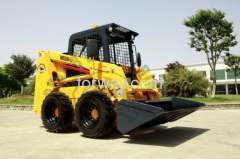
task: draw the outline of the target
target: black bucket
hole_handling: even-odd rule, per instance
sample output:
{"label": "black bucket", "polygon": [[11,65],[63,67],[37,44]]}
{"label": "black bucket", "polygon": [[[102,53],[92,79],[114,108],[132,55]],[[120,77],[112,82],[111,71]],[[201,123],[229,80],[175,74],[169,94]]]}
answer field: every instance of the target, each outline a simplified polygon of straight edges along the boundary
{"label": "black bucket", "polygon": [[133,101],[124,99],[119,102],[118,105],[118,114],[117,129],[123,134],[140,127],[147,127],[154,126],[159,124],[163,124],[169,122],[175,121],[199,109],[206,105],[203,103],[195,102],[187,100],[177,98],[173,98],[170,100],[146,100]]}

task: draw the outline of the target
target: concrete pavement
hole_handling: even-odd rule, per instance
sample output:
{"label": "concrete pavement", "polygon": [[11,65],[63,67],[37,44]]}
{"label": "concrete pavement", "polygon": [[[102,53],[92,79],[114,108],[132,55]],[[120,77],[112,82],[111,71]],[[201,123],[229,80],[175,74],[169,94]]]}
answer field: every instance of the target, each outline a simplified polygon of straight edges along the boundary
{"label": "concrete pavement", "polygon": [[107,159],[122,158],[161,158],[196,159],[200,158],[219,159],[225,159],[240,158],[240,110],[201,110],[183,118],[178,121],[147,129],[134,131],[129,135],[122,135],[116,131],[103,139],[91,139],[83,137],[76,127],[72,127],[67,133],[48,133],[42,125],[41,118],[35,114],[29,111],[18,111],[0,110],[0,158],[72,158],[102,158]]}

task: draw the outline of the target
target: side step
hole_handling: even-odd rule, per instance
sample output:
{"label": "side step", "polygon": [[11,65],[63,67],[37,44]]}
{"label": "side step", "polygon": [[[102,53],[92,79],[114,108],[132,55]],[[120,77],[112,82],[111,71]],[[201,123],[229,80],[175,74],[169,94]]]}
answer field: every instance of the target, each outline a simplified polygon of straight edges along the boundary
{"label": "side step", "polygon": [[169,122],[175,121],[199,109],[206,105],[203,103],[195,102],[177,98],[173,98],[170,100],[147,100],[133,101],[124,99],[119,102],[118,105],[118,112],[117,129],[123,134],[124,134],[139,127],[147,127],[154,126],[159,124],[163,124]]}

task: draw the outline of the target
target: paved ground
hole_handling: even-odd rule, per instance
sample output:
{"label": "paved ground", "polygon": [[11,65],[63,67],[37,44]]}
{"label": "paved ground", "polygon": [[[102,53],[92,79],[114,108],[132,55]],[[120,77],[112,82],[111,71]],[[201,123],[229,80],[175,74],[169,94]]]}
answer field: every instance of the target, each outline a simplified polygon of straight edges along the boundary
{"label": "paved ground", "polygon": [[128,158],[164,158],[169,159],[173,158],[186,159],[210,158],[224,159],[240,158],[240,110],[201,110],[190,115],[178,121],[155,127],[148,129],[135,131],[128,135],[122,135],[116,131],[104,139],[91,139],[82,137],[80,132],[74,127],[66,133],[62,134],[52,133],[46,132],[42,125],[40,117],[29,111],[18,111],[0,110],[0,158],[86,158],[119,158],[123,159]]}

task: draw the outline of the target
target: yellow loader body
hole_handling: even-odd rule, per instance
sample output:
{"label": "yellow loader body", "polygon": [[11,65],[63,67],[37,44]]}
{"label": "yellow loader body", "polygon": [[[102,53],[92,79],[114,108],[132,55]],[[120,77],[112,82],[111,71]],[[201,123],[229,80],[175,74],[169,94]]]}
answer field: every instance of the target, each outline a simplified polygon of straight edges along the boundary
{"label": "yellow loader body", "polygon": [[[44,99],[49,93],[54,92],[62,92],[66,94],[72,101],[73,106],[75,109],[75,104],[80,96],[84,93],[93,90],[98,90],[108,94],[106,96],[110,96],[112,101],[116,103],[122,99],[137,100],[145,100],[147,95],[143,95],[143,92],[148,94],[154,100],[159,100],[159,93],[154,82],[150,82],[154,80],[151,75],[147,70],[143,70],[138,68],[136,69],[137,75],[139,81],[144,80],[141,84],[144,89],[141,89],[140,84],[131,86],[127,81],[125,75],[121,66],[117,66],[114,64],[107,63],[84,58],[66,55],[49,51],[40,50],[38,54],[38,60],[37,65],[35,90],[34,103],[34,107],[33,111],[39,115],[41,115],[41,109],[42,103]],[[62,87],[66,83],[58,84],[62,82],[60,81],[69,80],[76,81],[80,78],[84,76],[78,76],[74,79],[70,77],[71,78],[66,78],[66,70],[62,68],[64,64],[68,64],[77,67],[84,66],[85,68],[90,70],[90,79],[109,81],[109,86],[106,90],[104,86],[102,86],[102,90],[98,85],[92,86],[92,84],[89,88],[85,87]],[[117,89],[122,89],[122,95],[120,96],[117,95]],[[57,73],[57,78],[62,80],[54,80],[53,73]],[[115,81],[113,80],[117,81],[117,85],[110,81]],[[44,70],[42,73],[42,67]],[[147,80],[147,88],[146,86],[146,82]],[[123,88],[122,87],[123,84],[125,84]]]}
{"label": "yellow loader body", "polygon": [[141,54],[136,52],[136,47],[133,42],[138,33],[125,28],[113,23],[99,27],[96,26],[92,29],[74,34],[70,36],[68,52],[62,54],[51,51],[40,50],[38,53],[33,113],[40,115],[46,129],[51,132],[62,132],[68,129],[74,121],[79,129],[85,136],[95,138],[104,136],[109,133],[116,127],[123,134],[140,127],[147,127],[177,120],[201,108],[205,104],[175,98],[168,100],[159,100],[159,92],[156,86],[156,82],[152,77],[149,71],[140,68],[141,64]]}

